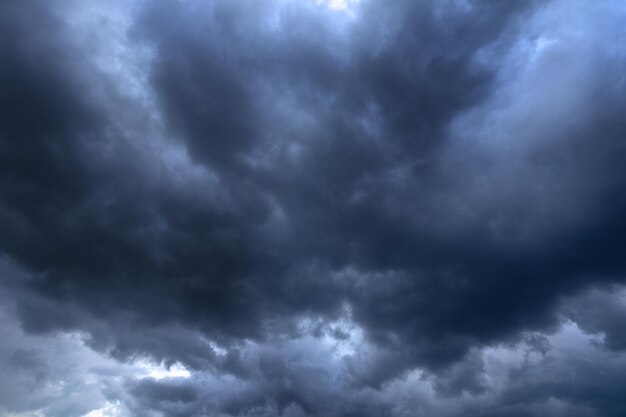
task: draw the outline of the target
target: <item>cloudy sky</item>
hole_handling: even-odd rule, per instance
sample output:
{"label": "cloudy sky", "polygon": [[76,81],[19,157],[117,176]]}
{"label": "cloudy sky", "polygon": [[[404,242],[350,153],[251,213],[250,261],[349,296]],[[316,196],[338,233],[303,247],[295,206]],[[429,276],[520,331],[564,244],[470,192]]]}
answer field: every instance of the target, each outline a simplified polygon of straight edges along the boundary
{"label": "cloudy sky", "polygon": [[0,417],[623,417],[626,413],[626,3],[621,0],[19,0],[0,3]]}

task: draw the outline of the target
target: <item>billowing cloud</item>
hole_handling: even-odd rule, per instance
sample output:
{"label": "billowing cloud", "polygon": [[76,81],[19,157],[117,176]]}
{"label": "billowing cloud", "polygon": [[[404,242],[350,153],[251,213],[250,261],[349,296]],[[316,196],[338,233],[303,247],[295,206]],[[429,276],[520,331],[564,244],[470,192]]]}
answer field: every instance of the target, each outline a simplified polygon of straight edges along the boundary
{"label": "billowing cloud", "polygon": [[0,361],[19,385],[0,385],[0,411],[10,415],[143,416],[418,416],[560,416],[623,415],[622,393],[625,248],[624,147],[626,93],[625,8],[617,1],[407,1],[223,0],[144,0],[95,3],[28,0],[0,5],[0,275],[7,332]]}

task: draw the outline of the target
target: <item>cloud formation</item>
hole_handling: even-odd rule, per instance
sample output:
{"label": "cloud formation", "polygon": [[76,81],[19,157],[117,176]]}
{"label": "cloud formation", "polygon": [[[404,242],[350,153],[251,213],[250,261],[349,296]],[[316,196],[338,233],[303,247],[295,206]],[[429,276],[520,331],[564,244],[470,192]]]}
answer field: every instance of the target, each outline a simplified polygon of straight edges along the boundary
{"label": "cloud formation", "polygon": [[[624,146],[626,95],[624,33],[626,10],[618,1],[378,1],[321,2],[302,0],[252,1],[142,0],[95,3],[28,0],[0,5],[0,255],[0,291],[8,328],[0,362],[23,385],[0,387],[0,411],[10,415],[81,416],[490,416],[623,416],[623,291],[626,247]],[[86,393],[79,399],[67,395],[69,388]]]}

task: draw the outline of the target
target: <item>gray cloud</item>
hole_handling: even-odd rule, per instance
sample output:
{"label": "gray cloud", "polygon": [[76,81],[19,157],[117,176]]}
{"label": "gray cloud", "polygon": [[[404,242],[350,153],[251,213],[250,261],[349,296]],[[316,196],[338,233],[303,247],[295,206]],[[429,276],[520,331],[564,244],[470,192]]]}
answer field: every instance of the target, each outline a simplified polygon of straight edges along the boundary
{"label": "gray cloud", "polygon": [[[81,403],[37,393],[2,391],[10,413],[45,409],[45,415],[82,415],[107,403],[132,416],[286,415],[619,415],[624,411],[616,369],[621,369],[623,303],[613,290],[624,283],[624,119],[624,8],[616,1],[541,1],[347,2],[283,1],[142,1],[94,5],[29,0],[0,6],[0,98],[0,250],[3,255],[0,291],[16,324],[2,360],[26,385],[50,380],[49,353],[22,347],[31,338],[56,339],[58,334],[81,334],[80,341],[59,350],[78,351],[118,364],[120,375],[108,395],[96,389]],[[159,380],[140,378],[127,369],[139,360],[188,368],[191,378]],[[552,341],[578,330],[603,337],[593,348],[581,348],[582,363]],[[504,360],[501,386],[494,386],[493,350],[528,351],[517,368]],[[568,388],[568,366],[593,381]],[[588,343],[580,333],[574,344]],[[72,380],[87,378],[77,370]]]}

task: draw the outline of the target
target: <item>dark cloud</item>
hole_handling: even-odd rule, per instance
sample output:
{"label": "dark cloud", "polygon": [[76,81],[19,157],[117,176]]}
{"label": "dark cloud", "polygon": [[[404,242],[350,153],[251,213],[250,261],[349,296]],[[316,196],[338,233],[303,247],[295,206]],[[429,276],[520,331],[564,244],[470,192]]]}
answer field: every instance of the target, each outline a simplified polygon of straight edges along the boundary
{"label": "dark cloud", "polygon": [[614,351],[623,351],[626,347],[626,340],[624,334],[624,319],[626,316],[626,305],[624,302],[625,295],[620,287],[610,287],[607,289],[597,289],[579,296],[567,300],[561,313],[570,320],[574,321],[583,330],[591,334],[603,334],[603,346]]}
{"label": "dark cloud", "polygon": [[[145,359],[169,367],[179,364],[195,373],[183,382],[125,376],[106,393],[106,402],[119,397],[129,415],[335,415],[463,415],[465,405],[472,415],[622,415],[621,388],[603,388],[621,380],[608,366],[624,349],[622,299],[613,294],[624,280],[624,125],[626,57],[617,40],[624,38],[624,11],[618,2],[509,1],[346,2],[284,1],[147,1],[90,6],[29,0],[0,6],[0,205],[1,297],[26,333],[52,338],[59,332],[81,334],[81,343],[124,363]],[[586,333],[604,335],[597,352],[585,351],[594,368],[554,350],[553,339],[568,319]],[[28,379],[53,381],[45,354],[16,344],[3,361]],[[526,349],[523,363],[495,385],[490,349],[519,349]],[[567,366],[596,381],[567,388]],[[13,412],[43,409],[27,399],[6,409]],[[406,391],[409,381],[421,384],[419,392]],[[71,415],[62,405],[49,415]],[[231,395],[215,387],[220,384],[234,388]],[[86,414],[84,404],[71,413]]]}

